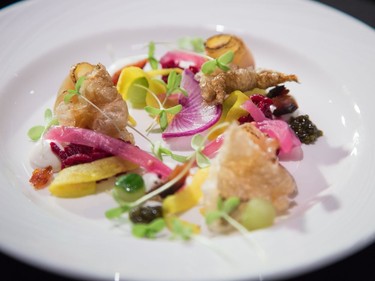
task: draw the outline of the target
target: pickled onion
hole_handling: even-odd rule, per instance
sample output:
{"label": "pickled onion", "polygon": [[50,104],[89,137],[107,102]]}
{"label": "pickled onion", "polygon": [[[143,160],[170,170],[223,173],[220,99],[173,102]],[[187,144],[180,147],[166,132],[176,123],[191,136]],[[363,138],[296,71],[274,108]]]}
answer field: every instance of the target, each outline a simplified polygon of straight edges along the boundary
{"label": "pickled onion", "polygon": [[66,142],[89,146],[91,147],[98,148],[102,150],[118,156],[139,165],[148,171],[153,172],[160,175],[164,178],[168,177],[172,170],[162,162],[147,152],[133,145],[118,139],[113,138],[95,131],[81,128],[73,127],[56,126],[49,129],[44,136],[45,139],[61,142]]}

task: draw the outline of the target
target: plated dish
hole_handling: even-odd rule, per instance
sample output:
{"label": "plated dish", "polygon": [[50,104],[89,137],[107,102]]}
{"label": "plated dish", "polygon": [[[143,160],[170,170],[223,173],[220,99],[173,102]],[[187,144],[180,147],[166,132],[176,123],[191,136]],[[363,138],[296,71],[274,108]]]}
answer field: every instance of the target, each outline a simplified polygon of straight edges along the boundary
{"label": "plated dish", "polygon": [[[187,279],[200,278],[212,279],[220,276],[229,279],[294,274],[343,255],[369,239],[373,229],[370,222],[354,220],[357,216],[371,210],[370,206],[352,202],[368,196],[371,174],[358,165],[369,160],[370,142],[373,137],[369,131],[368,103],[363,103],[362,95],[366,90],[367,75],[362,76],[363,83],[352,82],[341,69],[340,51],[335,58],[328,54],[342,41],[318,47],[311,42],[301,42],[293,36],[287,40],[271,28],[271,22],[264,21],[263,33],[256,28],[257,22],[241,22],[231,25],[227,23],[209,25],[202,29],[187,24],[188,18],[179,20],[181,26],[171,29],[162,19],[158,28],[160,35],[142,23],[124,25],[119,16],[113,22],[102,25],[95,30],[87,30],[87,26],[78,26],[75,34],[50,37],[50,45],[42,51],[36,41],[24,42],[36,52],[32,60],[20,55],[13,65],[5,59],[9,71],[4,74],[3,92],[24,93],[12,96],[11,103],[17,105],[17,115],[5,106],[3,94],[1,105],[4,116],[13,116],[1,124],[2,135],[12,136],[4,143],[2,150],[4,173],[3,181],[14,186],[3,191],[20,204],[20,212],[1,221],[7,229],[16,231],[28,229],[33,225],[30,239],[36,239],[47,248],[64,242],[66,246],[56,248],[59,253],[70,256],[67,244],[82,248],[82,253],[86,258],[87,251],[91,252],[88,263],[97,264],[95,252],[108,259],[108,263],[88,272],[79,262],[79,258],[58,263],[54,256],[47,253],[33,259],[35,263],[67,274],[102,277],[117,273],[135,279],[149,279],[146,273],[137,271],[137,265],[147,262],[153,270],[153,279],[175,278],[188,265],[197,270],[186,272]],[[302,93],[297,98],[303,110],[314,116],[314,120],[325,133],[325,141],[305,150],[304,161],[286,163],[288,170],[294,175],[300,189],[296,199],[296,205],[284,219],[269,229],[254,232],[252,236],[265,254],[265,259],[259,259],[259,251],[244,247],[241,236],[220,237],[215,239],[217,246],[225,252],[235,245],[238,250],[234,256],[229,253],[232,264],[223,261],[221,257],[196,243],[182,244],[137,240],[127,235],[122,228],[116,227],[103,217],[103,213],[113,202],[111,198],[100,195],[77,200],[66,200],[51,198],[48,193],[35,193],[24,180],[29,177],[28,154],[32,145],[25,137],[25,132],[33,125],[39,123],[44,109],[49,106],[55,97],[56,87],[70,66],[78,61],[99,61],[109,66],[113,61],[112,54],[121,51],[119,57],[129,54],[137,54],[138,50],[133,47],[151,40],[168,41],[178,38],[182,34],[206,37],[213,32],[229,31],[240,35],[251,47],[260,65],[297,73],[304,86],[292,87],[292,91]],[[3,234],[2,245],[6,251],[14,253],[31,262],[32,244],[19,238],[11,231]],[[182,251],[186,263],[166,277],[160,270],[162,264],[152,261],[152,254],[147,256],[136,254],[145,250],[156,254],[164,251],[168,260],[172,262],[177,253]],[[317,250],[319,243],[324,243],[343,229],[348,219],[355,227],[340,240],[326,248]],[[329,12],[314,4],[302,2],[295,7],[302,9],[311,4],[317,14]],[[307,39],[317,31],[306,20],[304,33]],[[299,259],[298,266],[294,265],[301,245],[309,255],[306,259]],[[135,253],[131,258],[132,267],[121,267],[130,262],[117,245],[123,250]],[[359,41],[357,48],[371,57],[371,51]],[[45,70],[47,66],[48,70],[45,75],[32,75],[35,69]],[[255,28],[251,33],[240,28],[249,24]],[[220,272],[211,270],[213,261],[222,268]],[[365,28],[349,22],[346,27],[354,29]],[[285,257],[281,254],[287,249],[297,251]],[[252,270],[246,265],[249,258],[256,265]],[[358,193],[351,188],[352,184],[363,187]],[[287,11],[293,16],[284,25],[293,24],[294,12]],[[332,30],[327,30],[320,38],[329,37]],[[51,15],[54,11],[65,7],[51,7]],[[12,201],[3,203],[10,210]],[[98,3],[89,9],[100,9]],[[21,48],[16,37],[13,43]],[[41,39],[47,32],[42,31],[39,35]],[[353,58],[347,58],[347,63],[353,63]],[[352,172],[342,177],[343,171]],[[368,176],[364,178],[357,175],[364,173]],[[259,3],[257,9],[266,8]],[[91,46],[82,51],[81,46]],[[299,28],[295,28],[295,34],[299,34]],[[319,116],[314,114],[319,107]],[[345,24],[347,19],[343,18],[341,23]],[[60,235],[54,235],[57,228]],[[51,79],[46,83],[46,75]],[[44,231],[39,231],[38,223]],[[294,46],[303,46],[303,50]],[[370,35],[367,40],[374,40]],[[205,17],[202,11],[202,22]],[[329,94],[321,95],[322,91]],[[19,79],[25,82],[19,84]]]}

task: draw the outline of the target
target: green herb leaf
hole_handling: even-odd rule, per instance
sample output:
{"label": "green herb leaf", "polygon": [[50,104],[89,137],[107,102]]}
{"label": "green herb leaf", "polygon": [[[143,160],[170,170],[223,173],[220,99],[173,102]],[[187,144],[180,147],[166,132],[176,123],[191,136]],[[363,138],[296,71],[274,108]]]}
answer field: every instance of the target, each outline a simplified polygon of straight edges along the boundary
{"label": "green herb leaf", "polygon": [[167,128],[168,124],[167,112],[166,114],[165,110],[162,110],[160,113],[160,122],[159,120],[160,124],[160,127],[162,130],[163,131]]}
{"label": "green herb leaf", "polygon": [[175,217],[172,221],[172,228],[171,230],[173,234],[173,237],[171,238],[179,238],[183,240],[188,240],[192,237],[193,233],[193,229],[191,225],[184,224],[182,221],[176,218]]}
{"label": "green herb leaf", "polygon": [[77,94],[80,94],[80,89],[83,83],[86,78],[87,77],[83,76],[81,77],[77,80],[77,81],[75,85],[75,90]]}
{"label": "green herb leaf", "polygon": [[202,38],[196,37],[198,38],[193,38],[191,41],[192,47],[193,45],[193,50],[198,53],[203,53],[205,50],[204,44],[204,40]]}
{"label": "green herb leaf", "polygon": [[234,57],[234,52],[230,50],[229,50],[218,58],[217,57],[217,62],[223,65],[226,65],[232,62]]}
{"label": "green herb leaf", "polygon": [[217,201],[217,209],[221,211],[223,210],[223,204],[224,202],[222,198],[220,196]]}
{"label": "green herb leaf", "polygon": [[204,41],[203,39],[198,37],[196,38],[187,37],[183,37],[179,39],[178,40],[178,47],[181,49],[192,50],[195,52],[199,53],[203,53],[205,50],[204,45]]}
{"label": "green herb leaf", "polygon": [[53,120],[49,120],[51,121],[47,124],[46,129],[46,130],[52,126],[56,126],[59,125],[59,121],[55,118],[51,119]]}
{"label": "green herb leaf", "polygon": [[204,137],[202,135],[198,134],[197,134],[193,136],[191,141],[191,145],[194,150],[199,151],[202,147],[204,145],[203,141],[204,143]]}
{"label": "green herb leaf", "polygon": [[150,41],[148,47],[148,55],[149,59],[150,57],[154,57],[155,49],[155,43],[152,41]]}
{"label": "green herb leaf", "polygon": [[224,71],[225,71],[225,72],[230,70],[230,68],[226,65],[219,62],[217,62],[217,64],[218,68],[219,68]]}
{"label": "green herb leaf", "polygon": [[211,224],[215,221],[221,218],[222,215],[220,211],[212,211],[208,212],[205,216],[205,220],[208,226],[209,225]]}
{"label": "green herb leaf", "polygon": [[151,115],[156,116],[160,114],[162,110],[161,109],[149,106],[145,106],[147,107],[144,107],[144,110]]}
{"label": "green herb leaf", "polygon": [[163,230],[166,226],[165,220],[162,218],[156,218],[158,219],[154,219],[149,225],[150,228],[156,233],[157,233]]}
{"label": "green herb leaf", "polygon": [[240,203],[240,199],[237,197],[233,197],[235,196],[231,197],[230,197],[224,201],[222,209],[222,211],[226,213],[226,214],[230,214],[231,212],[237,208]]}
{"label": "green herb leaf", "polygon": [[164,219],[160,218],[157,218],[150,223],[148,224],[138,223],[133,225],[132,229],[132,233],[135,237],[142,238],[149,238],[151,239],[156,237],[156,235],[164,229],[166,224],[165,223]]}
{"label": "green herb leaf", "polygon": [[197,152],[196,155],[196,161],[199,168],[205,168],[209,166],[210,166],[210,162],[209,158],[206,157],[203,153],[199,152]]}
{"label": "green herb leaf", "polygon": [[182,110],[182,106],[183,105],[179,104],[178,105],[165,109],[166,112],[174,115],[178,113]]}
{"label": "green herb leaf", "polygon": [[69,90],[68,91],[69,93],[64,96],[64,101],[66,104],[70,102],[73,96],[74,96],[78,93],[74,92],[76,91],[72,92]]}
{"label": "green herb leaf", "polygon": [[231,63],[234,57],[234,55],[233,51],[229,51],[217,58],[218,59],[208,61],[203,64],[201,69],[204,74],[210,74],[215,71],[216,68],[220,68],[221,70],[226,71],[230,70],[230,68],[227,64]]}
{"label": "green herb leaf", "polygon": [[133,236],[140,238],[146,237],[148,230],[148,229],[146,224],[137,223],[139,224],[134,224],[132,228],[132,232]]}
{"label": "green herb leaf", "polygon": [[154,70],[158,69],[158,62],[155,58],[151,57],[153,58],[149,58],[148,60],[152,69]]}
{"label": "green herb leaf", "polygon": [[216,61],[214,60],[210,60],[212,61],[208,61],[203,64],[201,70],[204,74],[210,74],[214,72],[216,68]]}
{"label": "green herb leaf", "polygon": [[180,155],[174,154],[173,153],[170,155],[172,159],[177,161],[183,163],[186,161],[187,161],[188,157]]}
{"label": "green herb leaf", "polygon": [[178,74],[176,71],[172,71],[168,76],[167,85],[167,91],[166,93],[167,97],[176,92],[181,91],[180,86],[181,81],[182,79],[182,75]]}
{"label": "green herb leaf", "polygon": [[53,114],[51,109],[47,108],[44,113],[44,117],[45,123],[48,123],[46,124],[50,123],[53,117]]}
{"label": "green herb leaf", "polygon": [[27,134],[31,140],[36,141],[40,139],[45,129],[45,127],[40,125],[38,125],[29,129]]}
{"label": "green herb leaf", "polygon": [[120,217],[122,214],[128,212],[131,208],[132,206],[129,204],[124,204],[122,206],[110,209],[105,212],[105,215],[108,219],[112,219]]}
{"label": "green herb leaf", "polygon": [[155,43],[152,41],[151,41],[148,46],[148,60],[152,69],[154,69],[154,70],[158,68],[158,61],[155,57]]}

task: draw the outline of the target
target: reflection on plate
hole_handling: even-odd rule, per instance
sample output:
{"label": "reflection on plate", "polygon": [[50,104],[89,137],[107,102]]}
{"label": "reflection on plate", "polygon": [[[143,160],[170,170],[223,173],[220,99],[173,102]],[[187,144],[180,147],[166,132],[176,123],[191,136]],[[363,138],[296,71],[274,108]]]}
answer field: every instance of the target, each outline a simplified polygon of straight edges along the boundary
{"label": "reflection on plate", "polygon": [[[121,1],[66,1],[53,5],[47,1],[23,3],[2,11],[0,18],[7,27],[1,31],[5,43],[1,43],[0,54],[2,79],[0,83],[0,135],[3,141],[0,150],[0,202],[3,211],[0,215],[0,246],[2,250],[32,264],[71,276],[91,278],[112,278],[119,275],[122,279],[143,280],[231,280],[247,278],[289,276],[312,269],[338,259],[370,242],[375,232],[375,223],[367,216],[375,211],[371,203],[375,196],[372,192],[374,157],[374,135],[371,131],[371,104],[373,97],[369,95],[371,81],[370,64],[374,59],[375,34],[372,30],[344,16],[317,4],[303,1],[259,1],[238,1],[239,9],[224,1],[190,1],[188,5],[181,2],[161,1],[155,6],[146,1],[129,2]],[[28,163],[28,154],[32,146],[25,136],[28,128],[39,122],[45,108],[51,106],[62,79],[71,65],[79,61],[100,62],[108,66],[117,58],[145,53],[138,45],[151,41],[171,41],[186,35],[206,37],[221,31],[236,33],[243,37],[254,53],[258,66],[269,67],[298,74],[301,83],[289,87],[303,111],[309,114],[326,135],[314,146],[304,146],[304,161],[284,163],[296,179],[299,189],[295,206],[271,228],[254,232],[251,238],[256,242],[248,244],[241,236],[217,237],[211,241],[223,255],[196,242],[146,241],[133,238],[123,228],[115,226],[104,218],[104,211],[113,206],[113,199],[104,193],[76,200],[64,200],[51,197],[47,191],[36,192],[27,184],[31,169]],[[79,20],[83,9],[87,15],[99,15]],[[342,31],[352,34],[350,41]],[[27,23],[18,19],[29,18]]]}

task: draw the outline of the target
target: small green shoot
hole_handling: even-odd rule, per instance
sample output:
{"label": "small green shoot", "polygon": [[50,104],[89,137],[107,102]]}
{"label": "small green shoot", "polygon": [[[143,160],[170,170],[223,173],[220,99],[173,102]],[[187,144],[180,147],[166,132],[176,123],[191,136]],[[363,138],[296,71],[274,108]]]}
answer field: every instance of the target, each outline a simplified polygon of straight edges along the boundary
{"label": "small green shoot", "polygon": [[161,130],[163,131],[167,128],[168,124],[168,120],[167,113],[174,115],[180,112],[182,108],[183,107],[179,104],[170,108],[157,108],[149,106],[146,106],[144,109],[146,112],[155,117],[158,117]]}
{"label": "small green shoot", "polygon": [[151,239],[156,238],[157,234],[161,232],[166,226],[165,220],[162,218],[158,218],[147,224],[141,223],[133,224],[132,229],[132,233],[135,237],[142,238],[147,238]]}
{"label": "small green shoot", "polygon": [[205,216],[206,223],[209,225],[218,220],[219,219],[224,219],[226,220],[230,213],[236,209],[239,205],[241,200],[237,197],[231,197],[225,200],[224,202],[220,196],[217,203],[217,210],[212,211],[208,212]]}
{"label": "small green shoot", "polygon": [[148,46],[148,61],[152,69],[154,70],[158,69],[158,65],[159,63],[157,59],[155,57],[155,43],[152,41],[151,41]]}
{"label": "small green shoot", "polygon": [[210,165],[210,161],[208,157],[204,155],[202,151],[204,147],[205,139],[202,135],[198,134],[197,134],[195,135],[194,135],[191,141],[191,145],[192,147],[195,151],[195,157],[198,167],[203,168],[207,167]]}
{"label": "small green shoot", "polygon": [[46,125],[44,126],[40,125],[34,126],[31,128],[29,130],[27,134],[31,140],[36,141],[37,141],[41,138],[45,131],[47,131],[51,126],[58,125],[58,121],[57,119],[53,117],[53,113],[52,113],[51,109],[46,109],[44,113],[44,121]]}
{"label": "small green shoot", "polygon": [[85,76],[81,76],[77,81],[75,85],[75,89],[68,89],[67,92],[69,92],[65,95],[64,100],[65,103],[69,103],[71,101],[72,97],[76,95],[80,95],[80,89],[83,83],[86,78]]}
{"label": "small green shoot", "polygon": [[183,221],[177,218],[173,218],[171,228],[172,235],[171,239],[180,239],[186,241],[186,240],[190,240],[194,234],[193,230],[193,226],[188,224],[184,224]]}
{"label": "small green shoot", "polygon": [[180,155],[175,154],[170,150],[169,149],[162,146],[160,141],[157,142],[153,143],[152,144],[152,152],[158,159],[163,160],[163,155],[168,156],[177,161],[183,163],[187,160],[188,157]]}
{"label": "small green shoot", "polygon": [[183,37],[178,40],[178,46],[180,49],[191,50],[197,53],[204,53],[205,49],[204,45],[204,41],[202,38],[198,37]]}
{"label": "small green shoot", "polygon": [[230,70],[229,64],[233,61],[234,56],[234,52],[230,50],[225,53],[216,59],[210,60],[206,62],[202,65],[202,72],[207,75],[212,73],[218,68],[226,72],[226,71]]}
{"label": "small green shoot", "polygon": [[230,213],[234,211],[239,205],[241,200],[237,197],[232,196],[226,199],[227,200],[222,200],[222,198],[219,198],[217,204],[217,210],[210,211],[205,214],[205,218],[207,225],[209,225],[216,221],[220,219],[222,219],[226,221],[234,228],[240,232],[241,234],[245,235],[249,232],[248,231],[244,226],[230,216]]}
{"label": "small green shoot", "polygon": [[173,70],[168,76],[168,80],[166,86],[167,91],[166,92],[166,96],[163,102],[160,102],[156,94],[151,91],[151,90],[140,85],[136,86],[146,89],[154,98],[158,104],[158,108],[150,106],[144,107],[145,111],[151,115],[155,117],[153,123],[148,127],[146,131],[149,132],[153,129],[156,120],[159,119],[160,130],[164,131],[168,125],[168,114],[175,115],[179,113],[183,106],[179,104],[169,108],[163,108],[166,102],[168,97],[173,94],[178,92],[187,95],[186,91],[180,87],[182,76]]}

